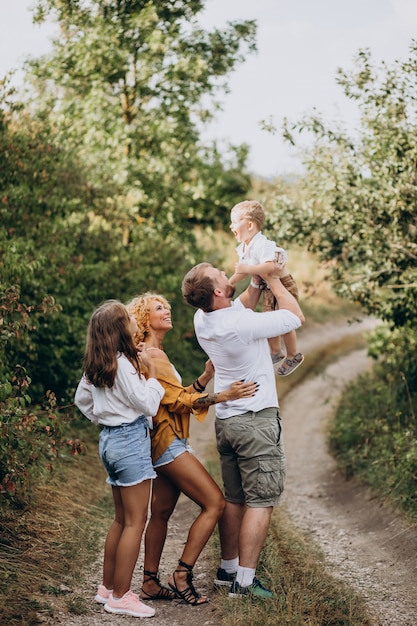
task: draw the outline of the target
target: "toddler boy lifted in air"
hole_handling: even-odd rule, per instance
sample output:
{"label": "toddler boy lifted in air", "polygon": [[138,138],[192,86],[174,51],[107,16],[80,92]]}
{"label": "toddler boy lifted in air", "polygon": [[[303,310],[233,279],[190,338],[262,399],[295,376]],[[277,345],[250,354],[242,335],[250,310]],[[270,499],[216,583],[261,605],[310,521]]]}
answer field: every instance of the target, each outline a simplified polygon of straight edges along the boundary
{"label": "toddler boy lifted in air", "polygon": [[[263,206],[257,201],[247,201],[239,202],[231,209],[231,229],[239,243],[237,250],[239,261],[235,267],[235,273],[231,276],[230,281],[233,285],[242,280],[248,275],[256,275],[268,272],[268,264],[276,261],[282,266],[286,265],[288,258],[286,251],[262,234],[262,227],[265,221],[265,212]],[[275,337],[268,340],[275,372],[277,376],[289,376],[304,360],[303,354],[297,350],[297,342],[296,331],[292,331],[281,337]],[[263,300],[262,305],[263,311],[275,310],[277,306],[277,299],[272,291],[265,282],[263,293]],[[298,289],[295,281],[289,272],[280,278],[281,282],[290,293],[298,300]]]}

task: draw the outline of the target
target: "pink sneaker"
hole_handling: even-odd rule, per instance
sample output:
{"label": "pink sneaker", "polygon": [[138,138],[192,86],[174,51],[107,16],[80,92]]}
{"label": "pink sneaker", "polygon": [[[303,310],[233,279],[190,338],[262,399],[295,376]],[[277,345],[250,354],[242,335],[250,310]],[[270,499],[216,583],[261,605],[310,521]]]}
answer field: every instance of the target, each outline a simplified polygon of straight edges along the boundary
{"label": "pink sneaker", "polygon": [[132,593],[132,591],[128,591],[122,598],[115,600],[111,594],[109,598],[104,606],[104,608],[107,612],[119,614],[124,614],[136,617],[152,617],[156,614],[154,609],[141,602],[136,594]]}
{"label": "pink sneaker", "polygon": [[109,590],[102,584],[101,583],[98,587],[97,593],[95,597],[95,601],[99,603],[104,604],[108,601],[113,590]]}

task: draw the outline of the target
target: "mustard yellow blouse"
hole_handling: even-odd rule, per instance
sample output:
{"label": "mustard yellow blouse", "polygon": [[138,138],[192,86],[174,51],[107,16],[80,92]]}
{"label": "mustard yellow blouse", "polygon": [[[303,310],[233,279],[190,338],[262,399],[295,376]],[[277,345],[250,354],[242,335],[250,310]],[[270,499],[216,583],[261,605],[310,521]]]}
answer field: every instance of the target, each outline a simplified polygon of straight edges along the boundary
{"label": "mustard yellow blouse", "polygon": [[197,420],[201,422],[206,418],[209,407],[198,409],[192,408],[194,402],[199,398],[208,395],[196,392],[188,393],[178,380],[171,364],[162,359],[156,357],[153,361],[157,369],[157,379],[164,388],[165,393],[161,400],[158,412],[153,418],[153,429],[151,430],[152,460],[156,461],[176,438],[189,438],[189,432],[190,414],[193,413]]}

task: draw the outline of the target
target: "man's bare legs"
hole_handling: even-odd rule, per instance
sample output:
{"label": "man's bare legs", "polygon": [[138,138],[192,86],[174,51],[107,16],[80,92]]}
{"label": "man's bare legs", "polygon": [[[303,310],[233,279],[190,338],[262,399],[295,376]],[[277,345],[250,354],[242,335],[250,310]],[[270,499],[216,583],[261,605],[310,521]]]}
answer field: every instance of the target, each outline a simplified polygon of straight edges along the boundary
{"label": "man's bare legs", "polygon": [[243,517],[247,506],[243,504],[235,504],[226,501],[226,505],[223,514],[218,523],[220,541],[221,545],[221,557],[226,560],[231,560],[239,556],[239,535]]}
{"label": "man's bare legs", "polygon": [[243,567],[252,568],[256,568],[261,550],[265,542],[267,535],[273,507],[247,507],[243,504],[237,504],[226,502],[226,506],[222,517],[219,522],[219,530],[222,552],[222,558],[226,560],[230,560],[239,556],[239,565]]}

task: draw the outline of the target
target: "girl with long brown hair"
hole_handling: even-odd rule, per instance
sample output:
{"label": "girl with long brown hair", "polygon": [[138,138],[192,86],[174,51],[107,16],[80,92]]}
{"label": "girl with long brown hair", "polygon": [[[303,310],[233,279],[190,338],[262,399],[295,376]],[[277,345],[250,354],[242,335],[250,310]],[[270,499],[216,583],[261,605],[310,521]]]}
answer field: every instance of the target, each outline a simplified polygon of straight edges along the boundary
{"label": "girl with long brown hair", "polygon": [[[143,532],[146,524],[151,481],[156,475],[152,467],[149,429],[165,390],[156,379],[156,367],[144,351],[139,359],[133,336],[138,329],[135,319],[130,316],[125,306],[117,300],[111,300],[102,304],[92,315],[88,327],[84,363],[84,373],[75,394],[75,403],[82,413],[94,423],[103,426],[100,433],[99,454],[108,475],[107,481],[112,488],[115,511],[115,517],[107,534],[104,553],[103,582],[97,590],[96,601],[103,604],[107,612],[142,617],[153,617],[155,610],[140,601],[137,595],[131,591],[131,580],[138,556]],[[147,369],[147,380],[141,371],[141,362]]]}

